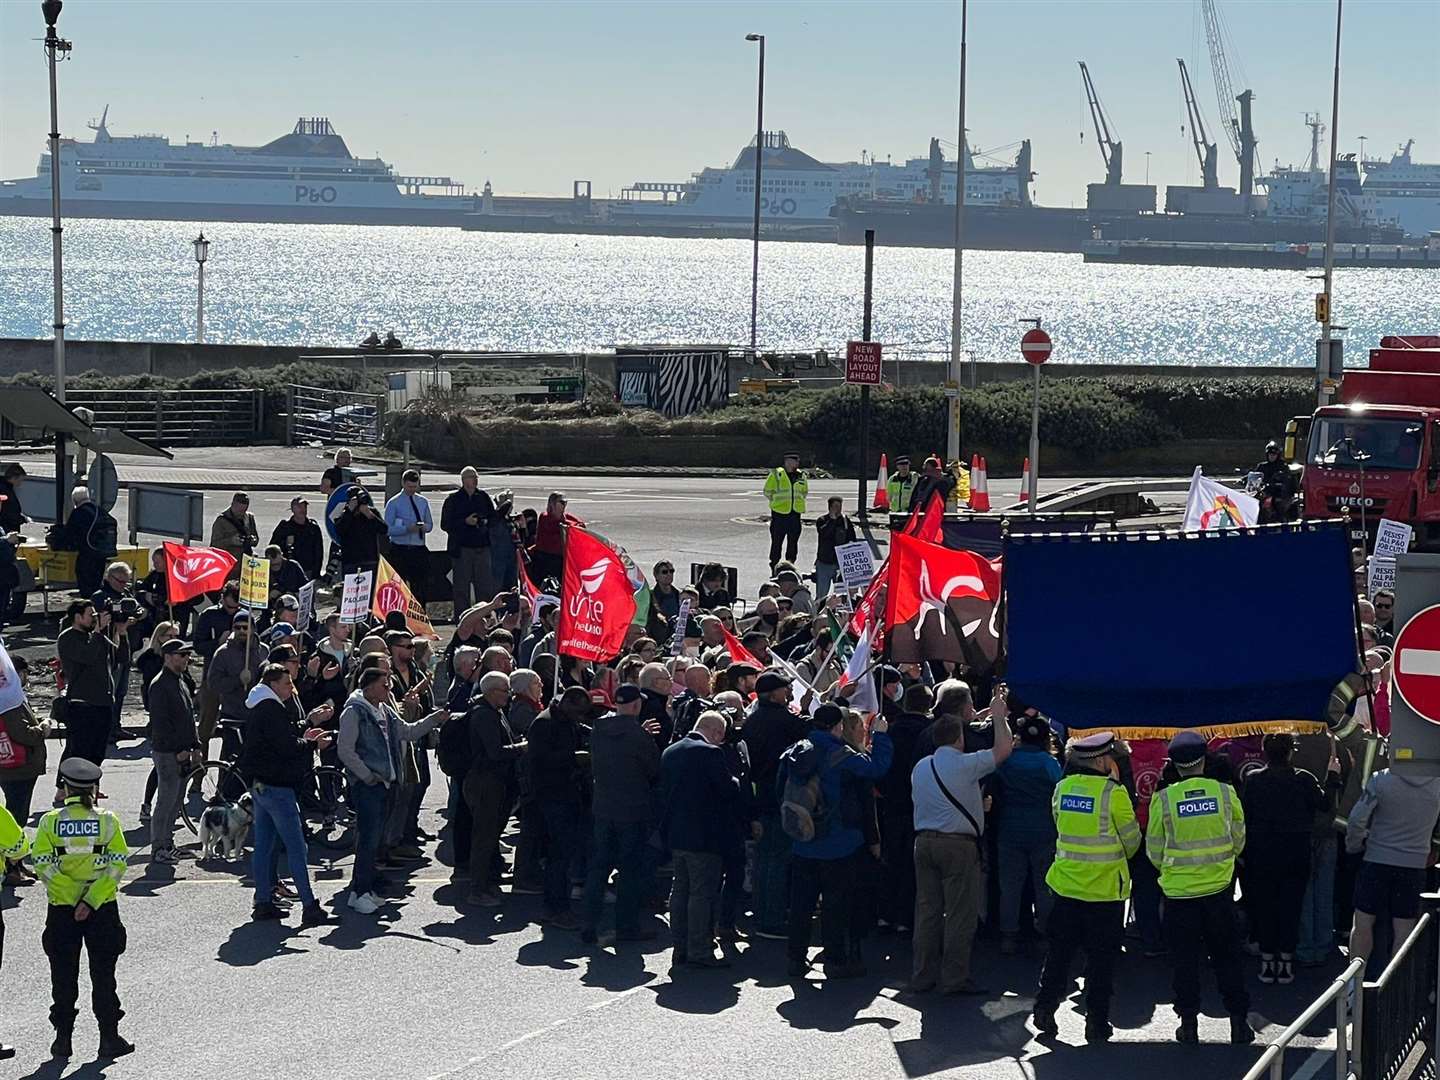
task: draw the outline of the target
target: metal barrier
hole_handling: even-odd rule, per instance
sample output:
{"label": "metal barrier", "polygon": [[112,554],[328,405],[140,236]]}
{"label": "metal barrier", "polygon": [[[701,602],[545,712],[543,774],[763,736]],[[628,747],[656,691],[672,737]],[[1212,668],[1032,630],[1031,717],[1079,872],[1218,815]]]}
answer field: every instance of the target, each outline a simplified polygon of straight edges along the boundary
{"label": "metal barrier", "polygon": [[385,395],[358,393],[292,384],[287,387],[286,446],[315,441],[320,443],[355,445],[379,445],[384,430],[385,408]]}
{"label": "metal barrier", "polygon": [[[1440,894],[1425,896],[1429,908],[1406,939],[1396,946],[1393,957],[1377,981],[1364,983],[1362,1011],[1366,1021],[1356,1042],[1359,1051],[1358,1074],[1364,1080],[1394,1080],[1398,1077],[1435,1079],[1436,1075],[1436,1045],[1437,945],[1440,935]],[[1417,1063],[1414,1059],[1418,1050],[1424,1057]]]}
{"label": "metal barrier", "polygon": [[159,445],[176,446],[244,445],[253,443],[263,436],[265,425],[264,391],[257,389],[211,390],[93,390],[74,388],[67,390],[67,405],[88,407],[94,414],[93,426],[97,428],[116,428],[130,435]]}
{"label": "metal barrier", "polygon": [[[1347,1080],[1351,1076],[1350,1047],[1357,1044],[1366,1025],[1362,1023],[1364,1008],[1361,994],[1357,993],[1363,975],[1364,961],[1357,958],[1351,962],[1322,995],[1312,1002],[1308,1008],[1267,1047],[1258,1061],[1245,1075],[1244,1080],[1284,1080],[1285,1050],[1333,1001],[1335,1009],[1336,1046],[1334,1068],[1335,1080]],[[1355,1039],[1347,1039],[1348,1021],[1353,1021]],[[1353,1014],[1350,1008],[1350,1001],[1354,1001]]]}

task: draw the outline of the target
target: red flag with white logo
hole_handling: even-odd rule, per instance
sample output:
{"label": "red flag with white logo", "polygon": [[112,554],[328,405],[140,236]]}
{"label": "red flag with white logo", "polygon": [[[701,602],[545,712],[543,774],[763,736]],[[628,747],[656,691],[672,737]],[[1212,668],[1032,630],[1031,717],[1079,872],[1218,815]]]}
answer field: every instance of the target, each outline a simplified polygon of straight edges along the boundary
{"label": "red flag with white logo", "polygon": [[969,551],[951,549],[902,534],[894,534],[888,564],[887,623],[891,656],[895,662],[916,662],[933,659],[970,662],[974,667],[988,667],[998,656],[998,636],[995,625],[995,609],[1000,596],[999,559],[993,563]]}
{"label": "red flag with white logo", "polygon": [[205,593],[221,591],[237,560],[226,551],[208,547],[190,547],[166,540],[163,544],[167,573],[167,597],[170,604],[180,603]]}
{"label": "red flag with white logo", "polygon": [[610,546],[578,526],[566,527],[560,617],[557,633],[558,654],[599,661],[617,656],[623,649],[626,633],[636,612],[636,601],[624,562]]}

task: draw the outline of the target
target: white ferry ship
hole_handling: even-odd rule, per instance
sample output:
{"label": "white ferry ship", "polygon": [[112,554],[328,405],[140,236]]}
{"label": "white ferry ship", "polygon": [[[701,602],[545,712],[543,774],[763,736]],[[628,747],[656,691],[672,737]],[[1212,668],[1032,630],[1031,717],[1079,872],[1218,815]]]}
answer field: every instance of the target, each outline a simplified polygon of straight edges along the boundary
{"label": "white ferry ship", "polygon": [[[934,169],[939,161],[941,201],[955,203],[956,165],[939,157],[938,145],[932,145],[932,157],[908,159],[902,166],[864,154],[859,162],[825,163],[794,147],[784,131],[763,132],[761,168],[761,215],[768,227],[834,225],[836,203],[849,198],[881,198],[907,202],[933,198]],[[636,223],[683,222],[721,225],[750,223],[754,217],[756,144],[753,138],[728,168],[706,167],[686,182],[638,182],[627,187],[607,209],[611,221]],[[977,166],[968,145],[964,150],[967,205],[1001,207],[1029,205],[1029,164]]]}
{"label": "white ferry ship", "polygon": [[1410,154],[1415,141],[1411,138],[1387,160],[1367,160],[1362,163],[1364,174],[1364,192],[1375,199],[1381,219],[1397,223],[1409,236],[1423,238],[1440,229],[1440,165],[1415,162]]}
{"label": "white ferry ship", "polygon": [[[271,222],[460,225],[463,215],[478,208],[478,196],[466,194],[461,183],[448,177],[402,176],[380,158],[356,158],[327,118],[300,118],[291,132],[259,147],[189,141],[177,145],[161,135],[116,136],[109,133],[108,110],[89,127],[96,133],[92,141],[60,140],[61,211],[66,217]],[[0,214],[49,216],[51,201],[51,155],[43,153],[35,177],[0,181]]]}

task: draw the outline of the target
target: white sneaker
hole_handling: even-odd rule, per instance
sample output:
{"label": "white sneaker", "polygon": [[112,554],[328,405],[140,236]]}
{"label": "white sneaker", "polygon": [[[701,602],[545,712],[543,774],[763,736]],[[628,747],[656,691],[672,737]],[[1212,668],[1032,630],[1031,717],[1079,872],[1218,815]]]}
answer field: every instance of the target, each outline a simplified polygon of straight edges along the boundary
{"label": "white sneaker", "polygon": [[348,901],[349,908],[359,913],[368,915],[373,914],[379,909],[379,905],[371,894],[362,894],[358,896],[352,894]]}

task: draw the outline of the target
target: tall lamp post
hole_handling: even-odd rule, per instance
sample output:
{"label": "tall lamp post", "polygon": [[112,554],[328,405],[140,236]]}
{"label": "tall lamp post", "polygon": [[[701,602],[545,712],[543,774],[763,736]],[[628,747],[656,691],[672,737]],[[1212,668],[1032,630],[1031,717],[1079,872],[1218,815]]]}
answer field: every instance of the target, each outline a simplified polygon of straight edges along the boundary
{"label": "tall lamp post", "polygon": [[1335,52],[1333,78],[1331,139],[1327,183],[1327,202],[1326,235],[1323,272],[1323,303],[1318,314],[1322,315],[1321,339],[1317,352],[1317,403],[1322,407],[1330,401],[1329,381],[1336,368],[1332,361],[1333,341],[1332,337],[1334,253],[1335,236],[1336,170],[1338,147],[1338,122],[1341,33],[1344,0],[1336,0]]}
{"label": "tall lamp post", "polygon": [[[968,0],[961,0],[960,77],[958,112],[958,147],[956,169],[955,217],[952,289],[951,353],[947,386],[947,425],[946,462],[958,461],[960,454],[960,404],[958,396],[963,364],[962,303],[962,275],[963,263],[966,137],[965,115],[966,105],[966,64]],[[972,380],[978,384],[978,370],[972,365]],[[1022,177],[1019,182],[1026,183],[1026,179]]]}
{"label": "tall lamp post", "polygon": [[758,43],[757,121],[756,125],[755,152],[754,209],[752,243],[752,287],[750,333],[750,359],[753,364],[757,355],[758,277],[760,234],[763,144],[763,109],[765,54],[765,35],[752,33],[746,35],[745,41]]}
{"label": "tall lamp post", "polygon": [[[53,310],[55,391],[56,398],[62,405],[66,402],[65,375],[62,257],[62,229],[60,211],[60,139],[58,118],[57,63],[68,57],[72,47],[70,42],[59,37],[56,31],[56,23],[62,9],[62,0],[42,0],[42,13],[47,27],[44,44],[48,65],[50,111],[50,129],[49,136],[52,212]],[[65,488],[66,438],[60,433],[56,441],[56,494],[55,523],[63,523],[68,500]]]}
{"label": "tall lamp post", "polygon": [[194,248],[194,254],[198,267],[197,318],[197,343],[203,343],[205,338],[204,323],[204,268],[207,260],[210,243],[204,236],[202,231],[192,243]]}

